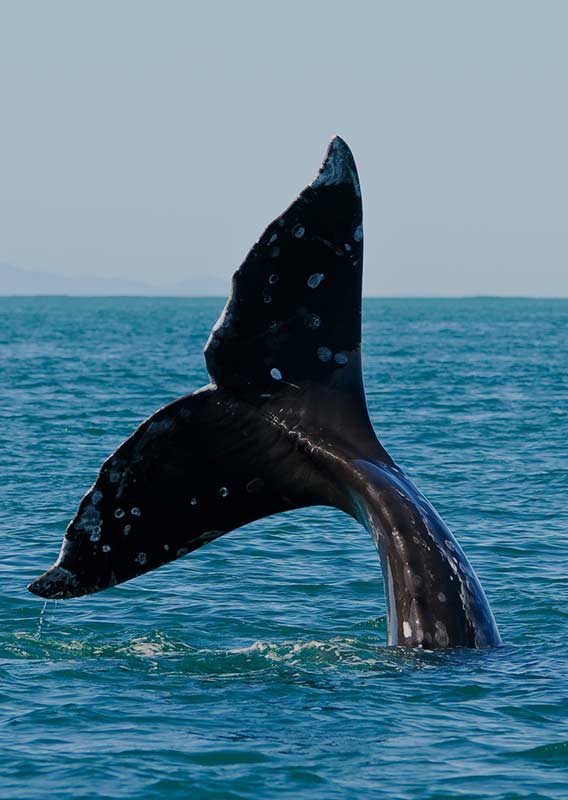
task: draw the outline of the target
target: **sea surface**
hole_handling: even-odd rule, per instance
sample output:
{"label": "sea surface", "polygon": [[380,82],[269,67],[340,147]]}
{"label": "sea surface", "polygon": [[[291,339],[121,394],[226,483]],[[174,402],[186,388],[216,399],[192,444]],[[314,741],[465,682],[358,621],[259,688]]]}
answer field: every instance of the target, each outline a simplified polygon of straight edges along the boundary
{"label": "sea surface", "polygon": [[456,534],[481,579],[497,619],[504,645],[495,650],[432,652],[386,647],[385,604],[379,561],[369,535],[349,517],[322,507],[265,519],[233,533],[157,571],[97,595],[46,604],[26,591],[26,584],[56,559],[64,529],[104,458],[146,417],[160,406],[208,382],[201,350],[223,303],[222,299],[0,297],[0,799],[11,800],[102,798],[190,798],[194,800],[344,800],[374,798],[409,800],[568,798],[568,301],[478,299],[456,300],[366,300],[364,307],[364,371],[371,416],[381,441],[427,495]]}

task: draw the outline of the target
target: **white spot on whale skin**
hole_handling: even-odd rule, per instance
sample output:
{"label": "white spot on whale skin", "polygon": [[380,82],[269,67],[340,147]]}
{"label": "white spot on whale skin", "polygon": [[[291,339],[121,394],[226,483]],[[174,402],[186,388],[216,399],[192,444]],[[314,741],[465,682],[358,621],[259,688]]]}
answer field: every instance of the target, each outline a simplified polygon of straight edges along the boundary
{"label": "white spot on whale skin", "polygon": [[136,507],[133,507],[131,510],[131,515],[134,516],[139,517],[141,516],[141,512],[140,508]]}
{"label": "white spot on whale skin", "polygon": [[434,639],[437,644],[442,647],[447,647],[449,643],[449,638],[446,627],[444,623],[440,621],[436,621],[435,625],[436,631],[434,635]]}
{"label": "white spot on whale skin", "polygon": [[447,598],[446,599],[446,595],[442,592],[439,592],[437,595],[439,601],[443,603],[445,603]]}
{"label": "white spot on whale skin", "polygon": [[229,493],[227,488],[225,487],[220,487],[219,492],[220,496],[224,498],[228,496]]}
{"label": "white spot on whale skin", "polygon": [[169,549],[170,549],[168,544],[165,544],[163,547],[163,548],[165,551],[169,551]]}
{"label": "white spot on whale skin", "polygon": [[263,299],[266,304],[270,303],[272,301],[272,297],[270,292],[268,289],[264,289],[266,290],[263,290]]}
{"label": "white spot on whale skin", "polygon": [[275,232],[271,237],[268,242],[269,245],[273,244],[277,239],[277,235]]}
{"label": "white spot on whale skin", "polygon": [[358,242],[362,241],[363,237],[363,229],[361,225],[359,225],[355,230],[354,235],[354,239],[357,243]]}
{"label": "white spot on whale skin", "polygon": [[409,622],[405,621],[403,621],[403,634],[406,638],[410,638],[412,634],[411,626],[410,626]]}
{"label": "white spot on whale skin", "polygon": [[176,557],[181,557],[185,555],[189,552],[188,548],[179,548],[176,553]]}
{"label": "white spot on whale skin", "polygon": [[194,497],[192,497],[190,501],[190,505],[195,506],[197,505],[197,499]]}
{"label": "white spot on whale skin", "polygon": [[142,552],[140,552],[136,558],[135,561],[139,564],[144,566],[147,562],[147,557],[146,553]]}
{"label": "white spot on whale skin", "polygon": [[123,532],[123,533],[125,536],[129,534],[131,529],[131,525],[128,524],[124,527]]}
{"label": "white spot on whale skin", "polygon": [[96,490],[92,493],[91,497],[91,501],[94,505],[95,504],[99,503],[102,499],[103,498],[103,494],[100,490]]}
{"label": "white spot on whale skin", "polygon": [[208,542],[213,540],[219,537],[224,532],[216,530],[209,530],[211,531],[206,531],[202,533],[202,534],[198,536],[198,541]]}
{"label": "white spot on whale skin", "polygon": [[87,532],[90,532],[99,528],[100,533],[100,528],[99,524],[101,517],[99,512],[91,502],[81,514],[76,523],[77,530],[83,530]]}
{"label": "white spot on whale skin", "polygon": [[334,357],[334,361],[339,365],[343,366],[347,364],[348,362],[348,357],[345,353],[339,352],[340,353],[336,353]]}
{"label": "white spot on whale skin", "polygon": [[350,252],[351,250],[352,249],[350,244],[346,243],[344,244],[344,248],[346,252]]}
{"label": "white spot on whale skin", "polygon": [[95,542],[99,541],[100,537],[100,533],[95,532],[90,535],[90,541]]}
{"label": "white spot on whale skin", "polygon": [[119,508],[117,508],[114,512],[114,514],[115,518],[120,519],[125,516],[125,512],[123,509]]}
{"label": "white spot on whale skin", "polygon": [[280,277],[276,274],[271,274],[269,277],[269,282],[270,284],[274,284],[278,282],[279,278]]}
{"label": "white spot on whale skin", "polygon": [[315,314],[309,314],[304,318],[304,323],[307,328],[314,330],[318,328],[321,324],[321,320],[319,316]]}
{"label": "white spot on whale skin", "polygon": [[292,229],[292,236],[297,239],[299,239],[303,237],[305,233],[305,229],[303,225],[299,224],[296,224]]}
{"label": "white spot on whale skin", "polygon": [[246,488],[247,492],[251,493],[255,493],[261,491],[264,485],[264,481],[260,478],[255,478],[246,483]]}
{"label": "white spot on whale skin", "polygon": [[152,436],[160,434],[166,432],[171,431],[175,426],[174,420],[168,418],[159,420],[155,420],[150,423],[146,432],[147,434]]}
{"label": "white spot on whale skin", "polygon": [[275,246],[271,249],[271,253],[270,254],[272,258],[275,258],[279,256],[280,254],[280,247],[276,246]]}
{"label": "white spot on whale skin", "polygon": [[322,273],[315,273],[310,275],[307,281],[307,285],[311,288],[317,288],[326,276]]}
{"label": "white spot on whale skin", "polygon": [[282,374],[279,369],[275,368],[270,369],[270,374],[273,379],[278,381],[282,379]]}
{"label": "white spot on whale skin", "polygon": [[336,140],[333,140],[325,160],[312,184],[314,188],[321,186],[331,186],[343,183],[352,183],[353,189],[357,197],[361,196],[360,186],[354,166],[348,150],[345,145]]}
{"label": "white spot on whale skin", "polygon": [[108,545],[106,544],[102,546],[102,551],[105,553],[107,553],[111,551],[111,547]]}
{"label": "white spot on whale skin", "polygon": [[329,348],[322,346],[317,349],[317,355],[319,359],[323,362],[329,362],[333,356],[332,352]]}
{"label": "white spot on whale skin", "polygon": [[416,596],[416,593],[422,584],[422,577],[419,575],[414,573],[409,565],[404,566],[404,578],[406,587],[412,596]]}

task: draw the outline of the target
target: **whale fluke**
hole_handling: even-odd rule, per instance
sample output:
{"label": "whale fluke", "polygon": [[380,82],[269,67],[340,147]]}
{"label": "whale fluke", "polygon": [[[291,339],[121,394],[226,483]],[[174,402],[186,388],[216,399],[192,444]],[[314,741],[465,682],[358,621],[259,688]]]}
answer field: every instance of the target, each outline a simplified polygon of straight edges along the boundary
{"label": "whale fluke", "polygon": [[354,159],[345,141],[334,137],[318,174],[286,211],[268,226],[233,277],[232,294],[206,345],[205,354],[211,384],[166,406],[147,420],[108,458],[67,529],[58,559],[53,567],[29,585],[31,592],[46,598],[67,598],[100,591],[170,562],[251,521],[288,510],[313,505],[333,505],[358,519],[371,533],[379,551],[385,582],[390,644],[435,648],[492,646],[501,641],[480,583],[445,523],[378,442],[368,416],[361,369],[361,296],[363,245],[361,193]]}
{"label": "whale fluke", "polygon": [[[272,393],[278,381],[301,386],[312,383],[331,385],[359,395],[361,387],[358,355],[361,341],[361,297],[363,241],[361,196],[355,163],[347,145],[337,136],[331,143],[318,175],[281,216],[269,225],[233,277],[232,292],[220,319],[213,329],[205,350],[208,371],[217,385],[242,398],[252,399],[259,389]],[[356,353],[357,369],[344,369]]]}

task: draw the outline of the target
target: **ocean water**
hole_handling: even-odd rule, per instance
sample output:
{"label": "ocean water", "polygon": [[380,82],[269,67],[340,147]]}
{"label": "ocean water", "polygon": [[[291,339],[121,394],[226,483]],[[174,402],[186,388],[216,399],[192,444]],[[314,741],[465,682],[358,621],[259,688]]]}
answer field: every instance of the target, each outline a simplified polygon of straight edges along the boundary
{"label": "ocean water", "polygon": [[0,798],[191,798],[197,800],[349,799],[568,798],[568,301],[506,300],[368,300],[364,307],[364,369],[371,416],[383,444],[418,483],[455,532],[484,584],[504,641],[503,648],[485,651],[425,652],[386,647],[385,604],[378,557],[366,532],[342,513],[319,508],[266,519],[231,534],[162,569],[97,595],[47,605],[26,591],[26,583],[54,562],[65,526],[104,459],[150,412],[207,382],[201,349],[223,303],[216,299],[90,298],[0,298],[0,616]]}

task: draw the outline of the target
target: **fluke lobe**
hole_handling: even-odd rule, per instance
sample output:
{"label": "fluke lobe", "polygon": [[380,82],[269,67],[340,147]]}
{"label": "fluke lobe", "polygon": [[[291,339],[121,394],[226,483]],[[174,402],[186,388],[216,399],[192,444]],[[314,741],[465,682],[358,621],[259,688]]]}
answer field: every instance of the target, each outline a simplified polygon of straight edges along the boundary
{"label": "fluke lobe", "polygon": [[346,143],[338,137],[332,140],[318,175],[283,214],[269,225],[234,276],[231,295],[204,348],[211,384],[162,408],[146,421],[105,461],[92,488],[87,492],[67,530],[56,564],[28,587],[43,598],[69,598],[103,590],[168,563],[249,522],[283,511],[314,505],[335,506],[361,522],[372,535],[380,555],[387,599],[389,644],[422,648],[485,647],[500,644],[498,631],[480,583],[451,532],[432,507],[376,439],[368,414],[361,372],[361,295],[363,244],[361,193],[354,160]]}

